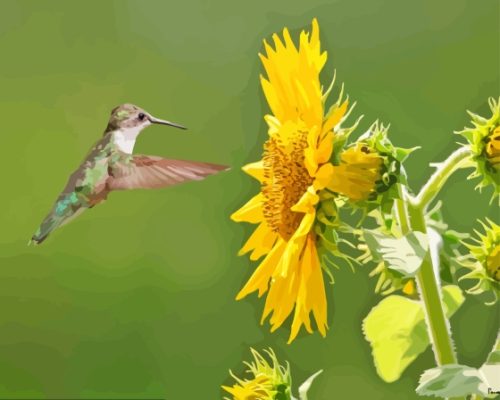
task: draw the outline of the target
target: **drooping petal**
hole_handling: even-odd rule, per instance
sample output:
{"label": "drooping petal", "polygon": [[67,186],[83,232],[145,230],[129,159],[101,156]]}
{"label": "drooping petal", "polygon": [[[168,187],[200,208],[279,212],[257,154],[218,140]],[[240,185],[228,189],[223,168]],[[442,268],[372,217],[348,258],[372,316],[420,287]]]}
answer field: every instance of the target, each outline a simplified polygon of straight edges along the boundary
{"label": "drooping petal", "polygon": [[287,244],[279,263],[276,267],[275,272],[273,275],[275,277],[279,275],[283,277],[287,277],[288,273],[296,268],[302,253],[307,236],[311,229],[315,216],[311,214],[306,214],[302,220],[299,227],[287,243]]}
{"label": "drooping petal", "polygon": [[252,260],[256,260],[268,253],[272,248],[277,239],[278,235],[276,233],[269,229],[266,222],[262,222],[255,230],[242,248],[238,254],[238,255],[242,255],[252,251],[250,258]]}
{"label": "drooping petal", "polygon": [[323,278],[320,264],[312,233],[308,238],[303,254],[299,268],[300,282],[289,341],[290,344],[296,337],[302,325],[304,325],[307,331],[311,333],[310,313],[313,313],[318,329],[324,337],[326,334],[326,326],[327,306]]}
{"label": "drooping petal", "polygon": [[286,245],[285,241],[281,239],[278,239],[275,245],[254,272],[248,281],[238,294],[235,300],[240,300],[248,294],[258,290],[259,297],[263,295],[268,289],[268,284],[272,277],[274,270],[282,255]]}
{"label": "drooping petal", "polygon": [[319,197],[316,193],[316,191],[313,186],[309,186],[298,202],[291,208],[292,211],[312,214],[314,217],[315,211],[315,205],[319,202]]}
{"label": "drooping petal", "polygon": [[263,212],[262,208],[264,197],[261,192],[250,200],[243,206],[239,210],[235,212],[231,215],[231,219],[236,222],[240,222],[259,223],[263,220]]}
{"label": "drooping petal", "polygon": [[274,279],[270,285],[269,292],[267,296],[263,313],[261,323],[266,319],[268,315],[272,313],[270,320],[271,328],[271,332],[272,332],[279,328],[292,312],[295,304],[295,300],[297,296],[298,282],[295,272],[284,278],[279,276]]}

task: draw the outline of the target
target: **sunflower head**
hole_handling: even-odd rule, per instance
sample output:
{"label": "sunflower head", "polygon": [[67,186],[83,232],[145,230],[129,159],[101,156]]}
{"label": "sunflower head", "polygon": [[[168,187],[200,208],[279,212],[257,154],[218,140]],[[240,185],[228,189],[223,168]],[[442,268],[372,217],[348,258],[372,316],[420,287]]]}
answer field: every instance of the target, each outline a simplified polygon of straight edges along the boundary
{"label": "sunflower head", "polygon": [[473,126],[457,132],[466,138],[470,146],[472,154],[471,158],[475,166],[475,170],[468,178],[480,177],[482,179],[477,186],[478,189],[488,186],[492,186],[494,190],[493,196],[500,196],[500,100],[489,98],[489,104],[492,114],[489,119],[485,118],[473,113],[469,112],[472,118],[471,122]]}
{"label": "sunflower head", "polygon": [[232,387],[222,386],[222,388],[233,396],[233,400],[291,400],[291,378],[289,365],[284,366],[280,365],[274,352],[271,349],[265,350],[271,362],[269,362],[259,353],[253,349],[251,350],[254,360],[249,363],[245,363],[248,368],[247,372],[248,378],[239,378],[231,373],[236,382]]}
{"label": "sunflower head", "polygon": [[474,244],[465,244],[471,253],[464,259],[462,264],[471,271],[460,278],[460,280],[467,279],[477,280],[476,285],[469,289],[467,293],[478,294],[485,292],[492,292],[495,303],[500,293],[500,226],[487,219],[487,223],[482,223],[484,229],[484,233],[476,232],[477,236]]}
{"label": "sunflower head", "polygon": [[366,133],[361,136],[357,141],[343,148],[336,149],[334,157],[335,163],[331,179],[327,187],[332,191],[348,197],[350,203],[360,207],[375,208],[379,206],[388,211],[392,208],[392,200],[399,196],[396,183],[406,183],[405,177],[401,167],[403,162],[414,149],[406,149],[395,147],[388,138],[388,128],[376,121]]}
{"label": "sunflower head", "polygon": [[[258,226],[241,250],[240,254],[250,253],[252,261],[265,257],[237,296],[240,299],[255,291],[261,296],[267,293],[262,322],[269,316],[272,331],[280,327],[289,316],[293,315],[289,342],[295,338],[303,325],[308,332],[313,332],[312,316],[320,333],[325,337],[327,326],[327,305],[321,264],[317,248],[318,244],[316,230],[321,198],[333,170],[331,159],[335,135],[348,112],[348,101],[343,99],[342,91],[332,106],[325,105],[332,86],[324,91],[320,81],[320,73],[327,59],[327,53],[320,50],[319,25],[314,18],[310,32],[301,31],[298,46],[293,41],[288,30],[284,28],[282,36],[273,35],[273,46],[264,41],[264,54],[259,55],[266,73],[260,78],[263,91],[271,112],[264,117],[268,127],[268,138],[265,143],[261,160],[243,167],[245,172],[260,182],[261,191],[230,217],[235,221],[254,223]],[[321,216],[331,218],[323,210]]]}

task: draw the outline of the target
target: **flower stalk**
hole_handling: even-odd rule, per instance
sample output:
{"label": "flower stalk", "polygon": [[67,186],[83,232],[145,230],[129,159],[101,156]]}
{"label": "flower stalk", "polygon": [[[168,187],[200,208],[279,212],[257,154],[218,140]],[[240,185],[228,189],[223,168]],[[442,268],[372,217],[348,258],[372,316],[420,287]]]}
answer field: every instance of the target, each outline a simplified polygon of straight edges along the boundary
{"label": "flower stalk", "polygon": [[421,190],[415,201],[417,206],[425,210],[425,208],[435,197],[452,174],[459,169],[465,166],[465,163],[471,154],[470,148],[467,146],[462,146],[451,154],[444,162],[439,164],[435,172]]}
{"label": "flower stalk", "polygon": [[[456,356],[453,347],[448,322],[445,315],[439,287],[429,252],[425,258],[416,277],[416,278],[425,312],[428,329],[432,344],[436,362],[439,365],[456,363]],[[404,197],[403,200],[398,200],[398,216],[403,233],[408,233],[409,229],[426,233],[426,226],[422,208],[415,205],[408,197]]]}
{"label": "flower stalk", "polygon": [[[424,309],[427,326],[436,362],[438,366],[458,363],[452,340],[450,328],[443,305],[440,288],[431,256],[429,251],[423,261],[419,271],[416,275],[416,279]],[[413,231],[427,232],[427,225],[425,219],[425,210],[442,188],[448,179],[454,172],[463,167],[470,154],[470,148],[462,147],[450,155],[444,162],[438,165],[437,169],[415,198],[405,193],[397,200],[396,205],[400,225],[403,234]]]}

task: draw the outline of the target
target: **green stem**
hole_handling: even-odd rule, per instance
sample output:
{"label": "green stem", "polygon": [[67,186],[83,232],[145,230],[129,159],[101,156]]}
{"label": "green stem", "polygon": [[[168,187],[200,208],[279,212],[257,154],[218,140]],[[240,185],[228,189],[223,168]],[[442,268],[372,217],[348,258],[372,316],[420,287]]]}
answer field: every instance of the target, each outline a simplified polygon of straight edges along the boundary
{"label": "green stem", "polygon": [[[416,276],[417,285],[418,285],[424,310],[429,336],[431,340],[433,352],[438,366],[457,363],[457,359],[452,344],[451,334],[442,303],[440,287],[435,276],[430,252],[428,252]],[[408,195],[401,190],[401,199],[398,199],[396,204],[398,213],[399,222],[403,234],[408,233],[410,229],[419,231],[426,232],[426,228],[425,217],[423,209],[415,206],[415,201],[410,199]],[[454,398],[448,400],[463,400],[466,398]]]}
{"label": "green stem", "polygon": [[431,202],[444,185],[450,176],[457,170],[465,166],[465,163],[471,153],[470,147],[462,146],[451,154],[445,161],[439,164],[435,172],[421,190],[416,199],[416,204],[421,208],[425,210],[426,206]]}
{"label": "green stem", "polygon": [[[424,259],[416,277],[423,306],[429,335],[436,362],[438,366],[457,363],[457,358],[453,346],[449,324],[445,313],[441,296],[441,289],[436,276],[429,251]],[[399,186],[400,198],[396,203],[396,207],[400,225],[403,234],[413,231],[427,232],[427,227],[425,219],[425,211],[427,207],[444,185],[448,179],[455,171],[464,166],[470,152],[469,147],[462,147],[450,155],[443,163],[439,164],[437,169],[415,199],[408,195]]]}
{"label": "green stem", "polygon": [[[421,300],[423,304],[429,333],[437,365],[453,364],[457,362],[456,356],[454,351],[447,319],[444,310],[442,301],[440,288],[435,275],[430,253],[428,253],[425,258],[416,276],[417,283],[420,290]],[[423,209],[416,205],[411,200],[407,202],[409,221],[406,221],[413,231],[427,232]]]}
{"label": "green stem", "polygon": [[399,199],[396,200],[396,208],[399,225],[401,229],[402,234],[405,235],[410,231],[409,223],[407,215],[407,209],[405,200],[406,193],[403,186],[400,184],[398,184],[398,189]]}

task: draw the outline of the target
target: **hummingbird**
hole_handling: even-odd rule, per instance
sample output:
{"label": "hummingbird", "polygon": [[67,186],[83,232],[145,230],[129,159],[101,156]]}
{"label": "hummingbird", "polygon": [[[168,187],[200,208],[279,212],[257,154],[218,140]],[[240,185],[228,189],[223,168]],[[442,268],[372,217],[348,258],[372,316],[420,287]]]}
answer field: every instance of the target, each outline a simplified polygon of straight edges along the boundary
{"label": "hummingbird", "polygon": [[123,104],[113,109],[107,126],[102,137],[92,148],[76,171],[70,176],[64,189],[57,199],[52,209],[43,221],[31,239],[30,243],[39,244],[45,240],[49,234],[59,227],[69,222],[87,209],[91,208],[107,199],[108,194],[113,191],[121,190],[162,188],[187,181],[203,179],[210,175],[229,169],[228,166],[199,162],[168,159],[157,156],[133,154],[134,145],[138,136],[143,129],[153,124],[160,124],[186,130],[184,126],[168,121],[156,118],[141,108],[132,104]]}

